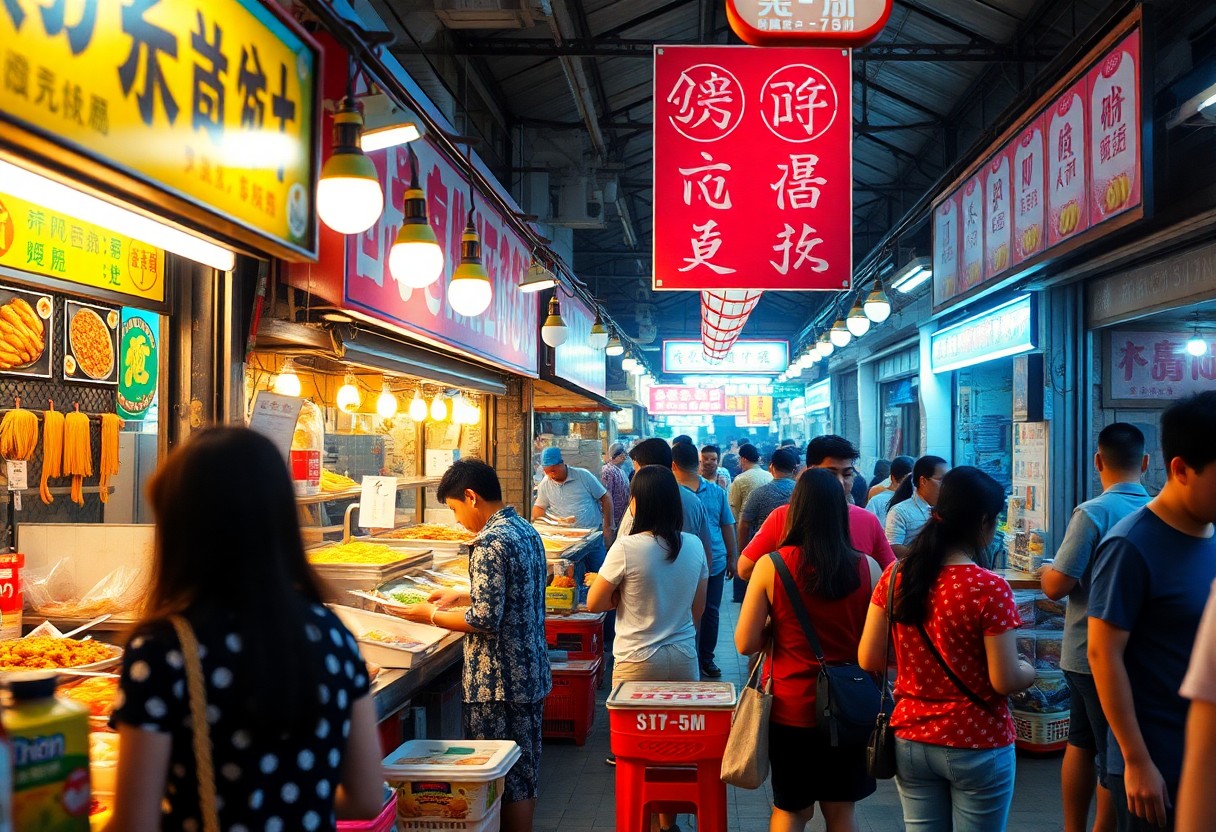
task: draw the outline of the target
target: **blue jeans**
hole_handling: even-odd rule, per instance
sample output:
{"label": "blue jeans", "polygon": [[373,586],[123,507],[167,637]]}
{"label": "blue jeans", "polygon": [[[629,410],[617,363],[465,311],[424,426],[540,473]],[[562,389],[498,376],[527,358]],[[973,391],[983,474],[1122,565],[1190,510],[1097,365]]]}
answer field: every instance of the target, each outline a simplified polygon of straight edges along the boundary
{"label": "blue jeans", "polygon": [[1016,763],[1013,745],[994,749],[964,749],[933,745],[896,738],[897,784],[902,804],[907,832],[1001,832],[1005,830],[1014,789]]}
{"label": "blue jeans", "polygon": [[698,646],[699,660],[702,668],[713,661],[719,632],[720,609],[724,588],[725,570],[708,578],[706,605],[701,619]]}

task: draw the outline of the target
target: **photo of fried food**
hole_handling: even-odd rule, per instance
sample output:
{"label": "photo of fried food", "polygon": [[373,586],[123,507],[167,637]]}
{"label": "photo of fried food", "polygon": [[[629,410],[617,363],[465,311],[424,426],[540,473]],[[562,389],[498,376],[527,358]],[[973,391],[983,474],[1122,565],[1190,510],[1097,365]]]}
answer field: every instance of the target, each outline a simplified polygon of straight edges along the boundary
{"label": "photo of fried food", "polygon": [[0,307],[0,370],[7,370],[28,366],[41,358],[45,350],[45,326],[43,321],[26,300],[20,297],[16,297]]}
{"label": "photo of fried food", "polygon": [[1072,200],[1064,206],[1059,215],[1057,222],[1057,230],[1060,236],[1066,236],[1076,231],[1079,225],[1080,215],[1080,206],[1077,200]]}
{"label": "photo of fried food", "polygon": [[1106,214],[1114,213],[1126,205],[1131,193],[1131,184],[1129,176],[1125,173],[1120,173],[1111,179],[1107,185],[1104,196],[1104,206]]}
{"label": "photo of fried food", "polygon": [[91,378],[98,380],[106,379],[113,372],[115,356],[110,332],[102,318],[91,309],[79,309],[73,314],[69,326],[69,336],[73,354],[81,371]]}

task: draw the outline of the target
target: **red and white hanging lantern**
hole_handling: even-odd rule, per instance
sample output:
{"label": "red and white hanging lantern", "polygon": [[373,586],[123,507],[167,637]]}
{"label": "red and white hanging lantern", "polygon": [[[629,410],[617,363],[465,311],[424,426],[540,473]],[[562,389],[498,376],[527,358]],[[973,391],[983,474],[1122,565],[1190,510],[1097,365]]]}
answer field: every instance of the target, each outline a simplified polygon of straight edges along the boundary
{"label": "red and white hanging lantern", "polygon": [[758,303],[763,292],[743,289],[701,291],[701,328],[704,354],[710,362],[718,362],[724,359],[739,337],[748,318]]}

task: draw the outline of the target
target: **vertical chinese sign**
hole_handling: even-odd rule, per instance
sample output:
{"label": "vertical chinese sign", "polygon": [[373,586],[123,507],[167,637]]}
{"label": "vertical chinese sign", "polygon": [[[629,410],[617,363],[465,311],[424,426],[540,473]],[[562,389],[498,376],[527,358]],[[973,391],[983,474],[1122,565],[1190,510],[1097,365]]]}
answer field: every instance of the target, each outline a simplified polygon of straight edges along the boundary
{"label": "vertical chinese sign", "polygon": [[852,174],[851,59],[848,50],[719,46],[659,46],[655,52],[654,181],[654,289],[659,290],[744,289],[759,290],[848,290],[852,282]]}
{"label": "vertical chinese sign", "polygon": [[[962,299],[994,288],[1018,275],[1018,266],[1030,267],[1108,234],[1144,215],[1143,117],[1140,20],[1138,11],[1125,21],[1011,131],[962,177],[957,187],[941,196],[934,205],[934,308],[939,311]],[[1106,221],[1123,216],[1117,224]]]}
{"label": "vertical chinese sign", "polygon": [[128,2],[4,0],[0,5],[0,55],[4,68],[0,94],[0,119],[28,134],[52,138],[59,145],[124,175],[111,184],[147,200],[147,185],[156,189],[171,207],[199,208],[268,250],[297,258],[316,256],[316,228],[312,197],[316,178],[319,54],[315,43],[274,4],[250,0],[132,0]]}

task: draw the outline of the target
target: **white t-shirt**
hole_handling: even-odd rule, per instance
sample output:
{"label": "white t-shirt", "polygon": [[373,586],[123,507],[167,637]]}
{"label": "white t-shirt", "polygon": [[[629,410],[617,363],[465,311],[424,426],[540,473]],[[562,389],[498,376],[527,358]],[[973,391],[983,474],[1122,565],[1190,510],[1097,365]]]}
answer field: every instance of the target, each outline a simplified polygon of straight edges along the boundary
{"label": "white t-shirt", "polygon": [[692,614],[692,605],[699,581],[709,579],[708,565],[702,544],[696,536],[683,532],[680,553],[674,561],[668,561],[667,545],[648,532],[619,536],[609,551],[598,575],[618,587],[621,597],[617,608],[616,631],[613,652],[616,661],[644,661],[664,645],[674,645],[690,657],[696,657],[696,632]]}
{"label": "white t-shirt", "polygon": [[1216,703],[1216,581],[1212,586],[1212,591],[1202,617],[1192,649],[1189,667],[1181,687],[1180,694],[1187,699]]}

